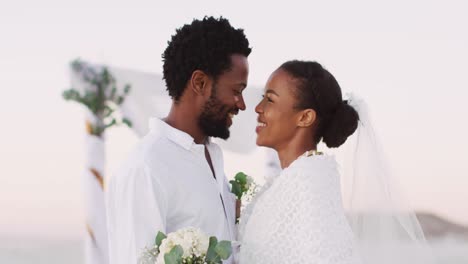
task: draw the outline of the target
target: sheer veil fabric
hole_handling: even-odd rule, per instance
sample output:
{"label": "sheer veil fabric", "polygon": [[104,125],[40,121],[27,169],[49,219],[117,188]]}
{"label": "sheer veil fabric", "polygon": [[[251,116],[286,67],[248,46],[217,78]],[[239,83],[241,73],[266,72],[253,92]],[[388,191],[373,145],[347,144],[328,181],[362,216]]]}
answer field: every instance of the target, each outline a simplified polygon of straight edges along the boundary
{"label": "sheer veil fabric", "polygon": [[[435,262],[427,245],[421,228],[418,221],[386,165],[384,156],[371,124],[366,105],[354,96],[350,94],[348,103],[358,111],[360,118],[358,129],[345,145],[333,151],[335,155],[318,155],[310,157],[301,156],[278,176],[267,178],[265,184],[242,213],[239,229],[240,246],[239,263],[293,263],[376,264],[431,264]],[[335,157],[342,159],[336,162]]]}
{"label": "sheer veil fabric", "polygon": [[359,124],[356,132],[348,140],[343,147],[341,180],[344,205],[347,212],[348,220],[356,239],[362,260],[365,264],[376,263],[384,264],[397,263],[416,263],[433,264],[435,260],[430,251],[419,223],[414,212],[411,208],[387,164],[379,140],[374,131],[368,109],[364,101],[353,94],[347,94],[348,102],[359,114]]}

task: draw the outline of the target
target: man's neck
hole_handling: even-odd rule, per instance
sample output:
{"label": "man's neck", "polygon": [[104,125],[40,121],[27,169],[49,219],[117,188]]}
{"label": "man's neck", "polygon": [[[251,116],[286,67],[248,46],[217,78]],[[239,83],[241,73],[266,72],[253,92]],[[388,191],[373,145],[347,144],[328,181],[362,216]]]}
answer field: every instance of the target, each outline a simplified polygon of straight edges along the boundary
{"label": "man's neck", "polygon": [[203,144],[206,142],[207,138],[206,134],[201,130],[198,124],[198,118],[195,113],[197,112],[192,109],[190,109],[179,104],[173,103],[170,111],[167,117],[163,119],[166,123],[173,127],[186,133],[193,137],[195,144]]}

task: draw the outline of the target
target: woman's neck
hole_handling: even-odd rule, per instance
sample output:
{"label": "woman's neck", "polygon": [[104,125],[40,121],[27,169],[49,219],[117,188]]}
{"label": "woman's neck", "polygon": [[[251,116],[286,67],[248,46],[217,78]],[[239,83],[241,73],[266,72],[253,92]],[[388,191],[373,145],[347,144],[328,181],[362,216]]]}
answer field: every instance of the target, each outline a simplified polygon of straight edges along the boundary
{"label": "woman's neck", "polygon": [[281,167],[283,169],[289,167],[291,163],[295,161],[296,159],[307,151],[312,150],[316,150],[316,144],[309,142],[300,141],[296,142],[292,141],[282,148],[281,147],[277,149]]}

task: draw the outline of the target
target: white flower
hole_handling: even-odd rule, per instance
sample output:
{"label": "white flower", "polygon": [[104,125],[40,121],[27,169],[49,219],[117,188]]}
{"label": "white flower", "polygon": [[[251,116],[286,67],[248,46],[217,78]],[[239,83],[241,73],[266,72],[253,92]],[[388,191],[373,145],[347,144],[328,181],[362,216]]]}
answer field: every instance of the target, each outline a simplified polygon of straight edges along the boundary
{"label": "white flower", "polygon": [[209,237],[200,230],[201,229],[191,227],[187,227],[179,230],[175,232],[169,233],[165,239],[163,240],[159,249],[160,253],[156,261],[156,264],[164,264],[164,255],[170,252],[174,246],[178,245],[182,247],[183,251],[183,258],[191,257],[192,255],[199,256],[206,254],[209,244]]}
{"label": "white flower", "polygon": [[252,184],[254,183],[254,179],[251,177],[247,175],[246,180],[247,180],[246,184],[246,188],[249,189],[250,189]]}
{"label": "white flower", "polygon": [[156,263],[154,264],[162,264],[166,263],[164,261],[164,254],[160,253],[157,258],[156,261]]}

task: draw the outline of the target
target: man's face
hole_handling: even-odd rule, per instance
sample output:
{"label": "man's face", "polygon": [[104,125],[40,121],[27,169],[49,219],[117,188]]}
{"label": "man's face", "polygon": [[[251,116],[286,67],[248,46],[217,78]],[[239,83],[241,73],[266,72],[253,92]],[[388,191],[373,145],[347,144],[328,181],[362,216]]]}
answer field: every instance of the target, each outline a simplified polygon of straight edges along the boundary
{"label": "man's face", "polygon": [[211,94],[203,109],[203,110],[199,118],[199,124],[204,133],[208,136],[217,137],[224,139],[226,139],[230,136],[229,128],[232,124],[233,117],[241,110],[245,110],[246,106],[243,98],[242,93],[247,85],[248,71],[248,66],[247,57],[236,54],[231,56],[231,69],[220,75],[211,88]]}

